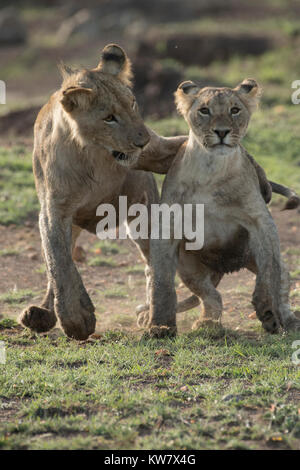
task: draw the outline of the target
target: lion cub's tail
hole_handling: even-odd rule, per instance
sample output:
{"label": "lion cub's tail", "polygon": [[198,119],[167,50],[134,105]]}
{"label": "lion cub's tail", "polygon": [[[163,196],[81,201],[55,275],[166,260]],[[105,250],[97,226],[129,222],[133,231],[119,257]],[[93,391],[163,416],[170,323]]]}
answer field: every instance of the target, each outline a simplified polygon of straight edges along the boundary
{"label": "lion cub's tail", "polygon": [[[177,303],[176,313],[181,313],[196,307],[200,304],[200,300],[196,295],[192,295],[190,296],[184,300]],[[139,305],[136,309],[136,314],[138,317],[138,326],[142,327],[143,325],[144,315],[143,317],[144,312],[148,312],[150,308],[148,304],[142,304],[144,305]]]}
{"label": "lion cub's tail", "polygon": [[300,198],[294,191],[287,187],[277,183],[270,181],[271,186],[273,192],[279,194],[288,198],[288,200],[282,210],[288,210],[295,209],[299,207],[300,207]]}

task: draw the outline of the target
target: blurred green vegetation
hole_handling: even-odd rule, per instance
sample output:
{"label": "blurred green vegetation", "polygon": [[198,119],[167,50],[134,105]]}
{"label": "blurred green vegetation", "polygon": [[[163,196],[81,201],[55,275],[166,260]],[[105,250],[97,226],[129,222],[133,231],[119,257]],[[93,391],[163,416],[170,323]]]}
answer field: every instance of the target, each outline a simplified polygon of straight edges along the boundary
{"label": "blurred green vegetation", "polygon": [[29,152],[22,146],[10,148],[6,148],[0,147],[0,166],[1,170],[0,177],[0,224],[9,224],[14,223],[18,224],[31,217],[36,215],[38,208],[38,202],[34,185],[34,180],[32,170],[31,157]]}
{"label": "blurred green vegetation", "polygon": [[[298,192],[300,191],[300,158],[299,133],[299,116],[300,108],[293,106],[280,106],[268,109],[261,109],[255,112],[250,123],[248,132],[243,142],[246,148],[264,168],[269,179],[292,187]],[[163,120],[156,122],[149,120],[148,125],[161,134],[166,135],[184,134],[188,132],[188,128],[183,118],[172,118]],[[279,197],[273,194],[273,200],[278,201]],[[163,177],[159,176],[158,181],[162,182]]]}

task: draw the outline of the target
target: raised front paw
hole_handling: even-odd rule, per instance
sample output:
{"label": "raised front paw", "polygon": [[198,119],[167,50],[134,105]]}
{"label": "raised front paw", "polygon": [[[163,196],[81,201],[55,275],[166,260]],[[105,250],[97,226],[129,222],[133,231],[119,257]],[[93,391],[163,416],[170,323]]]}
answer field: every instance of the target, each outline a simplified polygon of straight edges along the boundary
{"label": "raised front paw", "polygon": [[55,302],[55,310],[57,314],[60,321],[61,326],[63,330],[68,337],[73,338],[77,340],[84,340],[88,338],[95,330],[96,322],[96,318],[94,314],[94,308],[91,302],[88,306],[86,302],[84,306],[81,300],[73,300],[67,304],[67,309],[62,309],[59,303]]}
{"label": "raised front paw", "polygon": [[46,332],[52,329],[56,324],[57,320],[56,316],[54,312],[44,308],[36,306],[30,306],[22,312],[19,318],[20,323],[24,326],[31,329],[33,331],[40,333]]}

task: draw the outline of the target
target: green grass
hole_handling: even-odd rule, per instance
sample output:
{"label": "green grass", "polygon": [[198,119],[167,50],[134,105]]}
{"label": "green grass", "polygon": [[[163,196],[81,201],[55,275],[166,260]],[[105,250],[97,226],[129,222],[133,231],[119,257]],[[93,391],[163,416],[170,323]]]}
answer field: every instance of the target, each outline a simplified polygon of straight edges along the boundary
{"label": "green grass", "polygon": [[93,246],[92,251],[96,251],[97,253],[98,249],[103,255],[110,255],[123,254],[127,253],[127,249],[111,241],[105,240],[100,240],[93,244]]}
{"label": "green grass", "polygon": [[3,301],[4,303],[13,304],[19,304],[24,302],[35,296],[35,294],[32,290],[28,289],[21,289],[17,290],[12,290],[6,293],[0,295],[0,301]]}
{"label": "green grass", "polygon": [[0,257],[4,257],[15,256],[19,254],[18,250],[17,250],[14,248],[10,248],[6,249],[0,250]]}
{"label": "green grass", "polygon": [[0,330],[3,329],[9,329],[14,328],[19,325],[18,324],[16,321],[10,318],[5,318],[1,320],[0,321]]}
{"label": "green grass", "polygon": [[35,273],[36,272],[40,274],[42,274],[46,273],[46,268],[45,264],[41,264],[38,268],[35,269]]}
{"label": "green grass", "polygon": [[144,275],[145,268],[144,265],[134,265],[136,266],[131,266],[126,268],[125,271],[127,274],[136,275]]}
{"label": "green grass", "polygon": [[117,266],[114,260],[111,258],[104,256],[96,256],[92,258],[88,261],[89,266],[93,266],[110,267],[112,268]]}
{"label": "green grass", "polygon": [[291,272],[290,275],[292,279],[299,278],[300,278],[300,267],[299,269],[295,269],[297,270]]}
{"label": "green grass", "polygon": [[[269,179],[286,185],[293,188],[300,193],[300,148],[298,139],[299,125],[299,115],[300,107],[293,105],[289,106],[283,106],[279,109],[275,108],[262,107],[253,114],[246,137],[242,142],[245,147],[255,158],[259,164],[263,166]],[[177,118],[170,118],[155,122],[149,121],[148,123],[155,131],[164,135],[185,134],[189,131],[183,118]],[[157,174],[157,180],[160,186],[163,180],[163,176]],[[279,196],[274,195],[274,201]]]}
{"label": "green grass", "polygon": [[34,184],[34,180],[32,170],[31,157],[27,151],[21,146],[17,147],[9,148],[0,148],[0,166],[1,170],[0,179],[0,223],[5,225],[13,223],[20,224],[25,220],[36,215],[39,207]]}
{"label": "green grass", "polygon": [[104,296],[107,298],[113,299],[124,298],[128,297],[128,294],[126,289],[119,287],[114,287],[110,289],[106,289],[104,292]]}
{"label": "green grass", "polygon": [[299,447],[300,439],[299,404],[291,398],[300,392],[300,369],[291,362],[292,344],[297,335],[281,337],[264,335],[251,340],[229,331],[223,332],[203,329],[197,333],[185,334],[173,340],[157,340],[147,341],[116,331],[107,331],[97,342],[81,344],[64,338],[30,337],[18,330],[14,334],[1,330],[0,340],[5,341],[7,352],[7,365],[0,365],[0,413],[13,406],[15,410],[9,419],[0,421],[0,448],[7,449],[200,449],[275,448],[294,449]]}

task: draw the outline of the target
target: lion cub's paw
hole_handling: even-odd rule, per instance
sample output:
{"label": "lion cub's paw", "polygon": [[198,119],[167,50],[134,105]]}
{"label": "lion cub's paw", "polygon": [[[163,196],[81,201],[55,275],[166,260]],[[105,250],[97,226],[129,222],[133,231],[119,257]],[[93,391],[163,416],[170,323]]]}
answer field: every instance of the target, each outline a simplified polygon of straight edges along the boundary
{"label": "lion cub's paw", "polygon": [[141,305],[140,305],[136,308],[137,324],[137,325],[139,328],[146,327],[149,321],[149,305],[145,304]]}
{"label": "lion cub's paw", "polygon": [[171,337],[175,337],[177,333],[177,327],[175,326],[170,326],[172,327],[161,325],[160,326],[154,325],[155,326],[151,326],[144,334],[143,337],[144,339],[159,338]]}
{"label": "lion cub's paw", "polygon": [[192,330],[196,330],[204,327],[209,328],[218,329],[223,330],[223,327],[220,321],[209,319],[203,320],[205,319],[198,319],[193,323],[192,328]]}
{"label": "lion cub's paw", "polygon": [[19,318],[20,323],[24,326],[29,328],[33,331],[40,333],[46,332],[52,329],[56,324],[57,320],[56,315],[52,311],[45,309],[41,307],[34,306],[30,306],[22,312]]}
{"label": "lion cub's paw", "polygon": [[65,311],[59,303],[55,302],[55,310],[58,316],[62,329],[68,337],[78,340],[86,340],[95,330],[96,322],[96,318],[94,314],[94,307],[87,295],[86,296],[77,300],[73,299],[67,306],[67,311]]}
{"label": "lion cub's paw", "polygon": [[268,311],[264,313],[262,321],[262,326],[265,330],[266,331],[271,334],[276,334],[279,332],[279,328],[273,313],[270,311]]}
{"label": "lion cub's paw", "polygon": [[150,310],[150,305],[148,304],[142,304],[137,306],[135,312],[136,310],[136,315],[138,316],[139,314]]}
{"label": "lion cub's paw", "polygon": [[62,299],[58,298],[55,299],[55,311],[60,322],[60,325],[67,336],[74,339],[83,341],[87,339],[90,335],[94,333],[96,324],[96,318],[94,314],[95,308],[89,296],[85,290],[82,290],[79,296],[72,295],[66,296]]}
{"label": "lion cub's paw", "polygon": [[96,320],[95,315],[82,308],[80,312],[73,313],[67,316],[59,316],[60,323],[63,330],[68,337],[81,341],[86,340],[89,336],[95,332]]}
{"label": "lion cub's paw", "polygon": [[[300,321],[299,317],[295,315],[294,318],[290,319],[286,325],[285,325],[284,329],[288,331],[300,331]],[[294,313],[296,314],[299,312],[297,311]]]}

